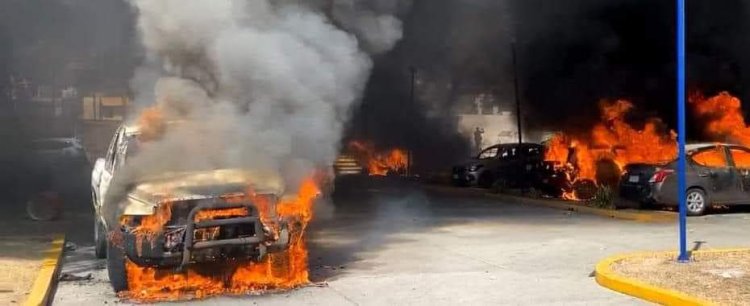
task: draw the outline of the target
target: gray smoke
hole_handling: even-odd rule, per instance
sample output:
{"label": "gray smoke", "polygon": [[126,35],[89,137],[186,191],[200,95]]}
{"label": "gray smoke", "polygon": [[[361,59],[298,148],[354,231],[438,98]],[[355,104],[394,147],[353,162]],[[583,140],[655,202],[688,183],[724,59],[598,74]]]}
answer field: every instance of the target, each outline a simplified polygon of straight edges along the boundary
{"label": "gray smoke", "polygon": [[393,15],[402,13],[408,10],[411,6],[411,1],[387,0],[372,1],[362,0],[339,0],[331,2],[331,16],[344,27],[361,37],[366,49],[372,53],[379,54],[391,50],[395,45],[403,37],[403,28],[402,21]]}
{"label": "gray smoke", "polygon": [[342,9],[338,4],[333,11],[323,5],[296,1],[182,0],[131,0],[138,14],[138,28],[145,48],[151,60],[138,70],[132,82],[140,106],[156,102],[167,119],[183,121],[170,127],[161,140],[143,144],[140,152],[128,167],[137,176],[167,171],[226,168],[239,168],[278,171],[292,187],[314,169],[332,164],[337,155],[344,125],[349,120],[352,109],[360,99],[372,65],[370,54],[386,52],[401,38],[401,24],[396,17],[385,13],[393,7],[360,6],[352,0]]}

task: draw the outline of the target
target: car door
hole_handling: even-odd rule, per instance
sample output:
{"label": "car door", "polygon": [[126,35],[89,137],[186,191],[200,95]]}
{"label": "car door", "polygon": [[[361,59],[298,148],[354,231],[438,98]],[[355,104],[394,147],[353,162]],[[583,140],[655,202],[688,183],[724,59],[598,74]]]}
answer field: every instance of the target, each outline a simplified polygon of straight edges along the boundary
{"label": "car door", "polygon": [[478,157],[484,167],[485,171],[495,172],[498,162],[500,154],[501,155],[503,148],[500,146],[494,146],[486,149],[482,151],[482,152]]}
{"label": "car door", "polygon": [[99,209],[105,204],[104,202],[112,180],[114,174],[115,164],[116,164],[118,147],[124,132],[121,128],[115,135],[110,145],[105,158],[105,162],[104,167],[100,176],[98,190],[97,194]]}
{"label": "car door", "polygon": [[737,200],[740,192],[738,181],[738,175],[735,169],[730,166],[728,156],[729,152],[725,146],[716,145],[718,146],[701,149],[691,155],[690,158],[694,168],[692,173],[695,177],[691,180],[689,177],[688,181],[692,181],[706,188],[712,201],[718,203],[731,203]]}
{"label": "car door", "polygon": [[731,146],[729,148],[731,160],[730,159],[730,164],[735,168],[738,175],[739,187],[742,192],[739,194],[739,198],[737,199],[736,204],[750,204],[750,149],[738,146]]}
{"label": "car door", "polygon": [[524,188],[531,185],[533,180],[534,175],[537,170],[540,166],[540,164],[543,159],[543,147],[536,145],[527,145],[522,147],[521,152],[521,159],[522,163],[520,166],[519,182]]}

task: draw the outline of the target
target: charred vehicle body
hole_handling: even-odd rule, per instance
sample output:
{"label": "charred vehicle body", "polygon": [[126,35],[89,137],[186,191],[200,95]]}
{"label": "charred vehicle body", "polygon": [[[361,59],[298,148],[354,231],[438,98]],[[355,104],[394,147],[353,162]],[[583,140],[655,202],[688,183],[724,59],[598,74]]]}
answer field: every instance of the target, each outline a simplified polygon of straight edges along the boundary
{"label": "charred vehicle body", "polygon": [[575,147],[569,147],[567,157],[565,163],[561,163],[554,161],[542,161],[534,168],[533,175],[534,180],[532,186],[538,190],[542,195],[557,198],[561,198],[585,200],[593,198],[597,188],[596,183],[590,179],[579,178],[579,171],[576,155]]}
{"label": "charred vehicle body", "polygon": [[[706,143],[702,144],[691,144],[686,147],[687,153],[687,163],[686,174],[687,184],[686,197],[687,211],[689,215],[703,215],[711,205],[745,205],[750,204],[750,149],[740,145]],[[678,205],[677,189],[676,160],[662,166],[656,165],[638,165],[626,167],[629,171],[624,174],[620,185],[621,195],[636,199],[642,202],[674,206]]]}
{"label": "charred vehicle body", "polygon": [[128,175],[123,171],[123,166],[138,150],[138,128],[122,127],[115,134],[105,158],[97,160],[92,175],[93,204],[96,212],[95,237],[97,257],[106,258],[110,281],[116,292],[128,290],[127,263],[143,267],[173,268],[181,269],[193,264],[234,261],[261,261],[268,253],[285,251],[288,247],[289,239],[288,220],[282,220],[276,216],[276,206],[283,194],[283,182],[280,178],[271,174],[230,169],[159,174],[155,176],[139,178],[137,182],[124,184],[116,181]]}

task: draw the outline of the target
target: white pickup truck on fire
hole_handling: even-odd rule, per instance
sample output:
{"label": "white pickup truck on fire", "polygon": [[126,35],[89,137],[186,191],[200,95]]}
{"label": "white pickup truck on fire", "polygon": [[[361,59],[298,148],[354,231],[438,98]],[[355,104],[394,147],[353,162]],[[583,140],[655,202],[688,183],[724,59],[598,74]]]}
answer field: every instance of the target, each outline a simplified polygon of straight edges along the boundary
{"label": "white pickup truck on fire", "polygon": [[277,216],[276,206],[283,194],[284,188],[281,178],[273,174],[230,169],[168,173],[138,178],[137,182],[125,182],[123,171],[130,158],[137,154],[139,145],[139,128],[130,126],[123,126],[117,130],[110,144],[105,157],[97,159],[92,174],[93,205],[96,213],[95,229],[96,255],[100,258],[107,258],[107,266],[111,285],[116,292],[128,290],[128,266],[182,269],[189,265],[208,262],[260,261],[270,252],[283,252],[288,248],[290,239],[289,221]]}

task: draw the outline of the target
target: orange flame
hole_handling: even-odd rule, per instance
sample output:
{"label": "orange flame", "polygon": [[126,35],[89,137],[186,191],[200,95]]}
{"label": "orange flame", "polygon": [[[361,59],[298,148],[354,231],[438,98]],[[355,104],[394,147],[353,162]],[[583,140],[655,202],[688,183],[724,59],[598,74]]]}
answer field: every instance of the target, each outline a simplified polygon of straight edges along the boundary
{"label": "orange flame", "polygon": [[716,147],[716,148],[709,150],[702,151],[692,155],[691,159],[698,164],[713,167],[726,167],[726,157],[723,149]]}
{"label": "orange flame", "polygon": [[750,129],[745,122],[741,107],[741,101],[727,92],[722,92],[712,97],[708,98],[699,93],[693,93],[688,100],[696,117],[705,124],[704,135],[714,141],[729,142],[736,142],[750,147]]}
{"label": "orange flame", "polygon": [[[222,294],[257,294],[269,290],[281,290],[294,288],[308,283],[307,249],[304,239],[304,231],[312,216],[312,205],[320,193],[315,178],[310,178],[303,182],[296,197],[285,198],[277,205],[276,212],[281,219],[289,222],[290,246],[286,251],[278,253],[269,253],[261,262],[254,262],[219,265],[215,264],[193,265],[180,274],[173,270],[139,266],[129,261],[126,262],[129,290],[123,296],[140,302],[201,298]],[[151,216],[144,217],[142,222],[148,227],[148,231],[161,229],[170,216],[172,210],[164,208]],[[202,212],[196,215],[196,220],[247,215],[246,209],[224,209]],[[270,204],[268,198],[260,197],[250,191],[245,198],[234,195],[223,198],[228,202],[241,201],[251,198],[261,211]],[[261,212],[261,220],[268,217]],[[264,223],[275,227],[275,224]]]}
{"label": "orange flame", "polygon": [[377,152],[373,145],[369,143],[357,141],[353,141],[349,143],[349,147],[360,162],[362,164],[367,166],[369,174],[373,176],[385,176],[392,173],[397,173],[401,174],[405,172],[408,167],[409,161],[408,155],[405,150],[396,148],[384,153],[382,152]]}
{"label": "orange flame", "polygon": [[[615,164],[620,172],[627,163],[650,163],[654,164],[667,162],[675,158],[677,152],[676,141],[676,135],[673,131],[667,132],[660,132],[661,120],[652,117],[640,130],[626,122],[625,117],[634,106],[627,100],[618,100],[613,102],[602,101],[600,105],[601,115],[601,122],[592,127],[591,132],[587,135],[570,135],[562,133],[556,135],[549,141],[545,159],[556,162],[559,167],[570,167],[578,170],[573,180],[587,179],[598,181],[601,168],[599,166],[600,161],[610,161]],[[571,151],[575,152],[575,156],[569,156]],[[572,194],[565,198],[575,198]]]}
{"label": "orange flame", "polygon": [[[556,161],[559,167],[571,167],[577,169],[577,176],[573,179],[588,179],[597,180],[597,163],[602,160],[611,160],[620,168],[629,163],[645,163],[656,164],[673,160],[677,157],[676,135],[673,130],[668,133],[658,132],[662,122],[656,118],[649,120],[642,129],[635,129],[624,120],[625,116],[634,106],[629,102],[622,99],[613,103],[602,102],[600,105],[602,122],[594,126],[589,135],[579,135],[557,134],[549,142],[545,158],[549,161]],[[741,101],[727,92],[723,92],[711,97],[706,97],[700,93],[696,92],[690,95],[689,102],[693,113],[703,127],[703,136],[712,141],[738,143],[750,147],[750,126],[746,123],[741,106]],[[722,152],[710,150],[691,156],[695,162],[710,166],[725,166],[725,157]],[[746,168],[750,168],[750,154],[734,150],[730,153]],[[569,148],[575,148],[575,155],[569,158]],[[573,195],[567,194],[562,197],[573,199]]]}
{"label": "orange flame", "polygon": [[160,139],[166,131],[166,122],[164,116],[160,107],[156,106],[152,106],[145,109],[141,112],[137,122],[140,129],[139,140],[146,142]]}

